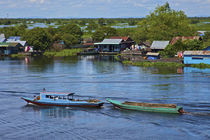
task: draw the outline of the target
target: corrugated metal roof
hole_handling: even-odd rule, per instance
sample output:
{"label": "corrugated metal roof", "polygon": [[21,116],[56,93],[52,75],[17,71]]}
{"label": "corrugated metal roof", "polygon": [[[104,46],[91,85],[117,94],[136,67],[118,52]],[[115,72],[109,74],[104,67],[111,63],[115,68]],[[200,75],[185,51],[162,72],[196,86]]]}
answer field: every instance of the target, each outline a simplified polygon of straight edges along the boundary
{"label": "corrugated metal roof", "polygon": [[6,43],[19,43],[23,46],[27,45],[26,44],[26,41],[6,41]]}
{"label": "corrugated metal roof", "polygon": [[4,34],[0,34],[0,38],[5,38],[5,35]]}
{"label": "corrugated metal roof", "polygon": [[148,52],[146,55],[149,56],[159,56],[159,53]]}
{"label": "corrugated metal roof", "polygon": [[93,43],[96,45],[106,44],[104,45],[108,44],[106,45],[111,44],[120,44],[122,41],[122,39],[104,39],[103,41],[98,43]]}
{"label": "corrugated metal roof", "polygon": [[169,43],[169,41],[153,41],[152,46],[151,44],[151,49],[165,49],[166,47]]}
{"label": "corrugated metal roof", "polygon": [[184,55],[210,55],[210,51],[184,51]]}
{"label": "corrugated metal roof", "polygon": [[11,42],[13,43],[8,43],[2,42],[4,43],[0,43],[0,47],[15,47],[19,44],[21,43],[16,42],[18,43]]}
{"label": "corrugated metal roof", "polygon": [[6,40],[6,38],[0,38],[0,42],[5,42]]}

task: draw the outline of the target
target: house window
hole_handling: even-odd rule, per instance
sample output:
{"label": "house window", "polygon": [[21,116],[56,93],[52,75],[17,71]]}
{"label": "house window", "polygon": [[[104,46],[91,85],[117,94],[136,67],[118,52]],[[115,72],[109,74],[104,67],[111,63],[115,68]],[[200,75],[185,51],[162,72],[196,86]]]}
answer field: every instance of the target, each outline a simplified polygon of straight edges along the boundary
{"label": "house window", "polygon": [[192,57],[193,60],[203,60],[203,58],[201,57]]}

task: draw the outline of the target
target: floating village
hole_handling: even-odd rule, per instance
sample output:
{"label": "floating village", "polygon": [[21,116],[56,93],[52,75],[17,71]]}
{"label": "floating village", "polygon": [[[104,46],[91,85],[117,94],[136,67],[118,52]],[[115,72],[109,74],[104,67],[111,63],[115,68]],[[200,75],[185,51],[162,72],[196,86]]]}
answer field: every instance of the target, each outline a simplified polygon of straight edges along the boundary
{"label": "floating village", "polygon": [[[198,40],[202,40],[202,36],[206,33],[203,31],[198,32],[200,36],[181,36],[175,37],[169,41],[160,41],[156,40],[151,43],[147,42],[141,42],[141,41],[137,43],[132,40],[129,36],[125,37],[115,36],[105,39],[101,42],[93,43],[91,39],[82,41],[82,44],[75,48],[82,48],[84,51],[77,53],[77,55],[120,55],[128,59],[128,60],[143,61],[166,62],[180,62],[184,64],[210,64],[210,46],[206,46],[203,50],[180,51],[170,59],[166,59],[162,58],[159,52],[164,50],[168,45],[174,45],[177,41]],[[4,34],[0,34],[0,55],[7,56],[14,54],[22,54],[27,56],[40,55],[44,54],[41,51],[33,50],[33,46],[31,46],[27,42],[20,39],[20,36],[11,36],[6,39]],[[61,40],[61,42],[56,42],[52,45],[56,47],[64,48],[64,44]]]}

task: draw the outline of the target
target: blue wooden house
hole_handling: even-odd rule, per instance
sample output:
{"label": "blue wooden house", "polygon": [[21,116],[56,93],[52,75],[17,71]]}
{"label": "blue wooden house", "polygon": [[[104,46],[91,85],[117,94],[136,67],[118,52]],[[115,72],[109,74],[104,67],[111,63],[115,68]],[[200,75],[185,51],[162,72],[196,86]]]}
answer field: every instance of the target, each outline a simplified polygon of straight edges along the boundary
{"label": "blue wooden house", "polygon": [[185,51],[184,54],[184,64],[198,64],[202,63],[206,64],[210,64],[210,51]]}
{"label": "blue wooden house", "polygon": [[202,50],[209,51],[210,51],[210,46],[209,46],[204,49]]}

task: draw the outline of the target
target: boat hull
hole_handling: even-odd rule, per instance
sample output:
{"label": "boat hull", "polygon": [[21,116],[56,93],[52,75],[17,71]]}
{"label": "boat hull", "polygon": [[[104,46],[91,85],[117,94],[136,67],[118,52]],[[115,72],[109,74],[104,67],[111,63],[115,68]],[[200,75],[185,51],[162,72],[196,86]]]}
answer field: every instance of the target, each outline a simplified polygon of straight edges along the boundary
{"label": "boat hull", "polygon": [[181,110],[183,110],[182,107],[178,106],[175,108],[162,108],[148,107],[138,106],[128,105],[121,103],[121,102],[109,99],[106,100],[115,106],[121,109],[132,110],[141,111],[152,112],[167,113],[181,114]]}
{"label": "boat hull", "polygon": [[33,99],[21,97],[21,99],[25,100],[28,104],[29,103],[40,106],[54,106],[69,107],[99,107],[103,106],[104,103],[103,102],[93,103],[83,102],[85,103],[77,102],[61,103],[52,102],[36,101],[36,100],[34,101]]}

